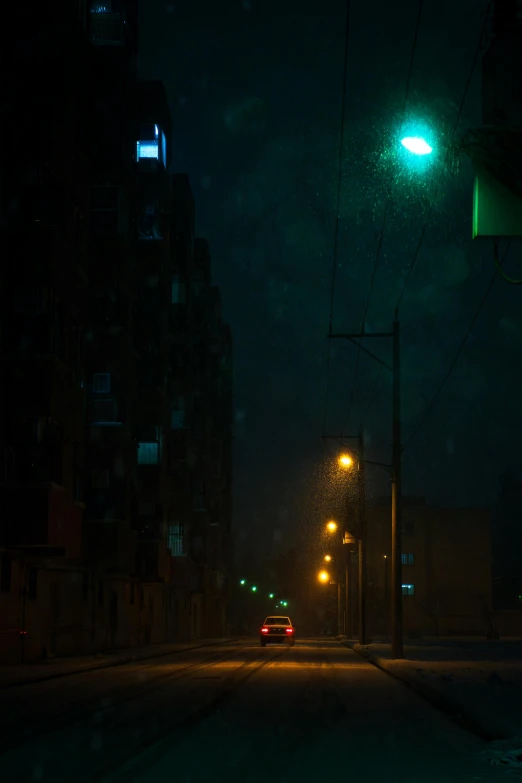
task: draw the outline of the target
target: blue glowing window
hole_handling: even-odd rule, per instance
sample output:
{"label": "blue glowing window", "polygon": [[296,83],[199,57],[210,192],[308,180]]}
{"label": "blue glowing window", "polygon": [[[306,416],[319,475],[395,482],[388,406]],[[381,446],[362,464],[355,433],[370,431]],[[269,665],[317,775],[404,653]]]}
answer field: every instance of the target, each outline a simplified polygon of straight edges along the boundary
{"label": "blue glowing window", "polygon": [[149,159],[159,159],[159,150],[158,141],[137,141],[137,159],[139,160],[144,158]]}
{"label": "blue glowing window", "polygon": [[139,141],[137,141],[137,160],[156,160],[161,164],[166,165],[166,142],[165,135],[161,127],[156,124],[142,124],[140,127]]}
{"label": "blue glowing window", "polygon": [[138,445],[138,464],[145,465],[156,465],[159,461],[159,442],[140,442]]}
{"label": "blue glowing window", "polygon": [[405,596],[413,596],[415,593],[415,588],[414,584],[402,584],[402,595]]}

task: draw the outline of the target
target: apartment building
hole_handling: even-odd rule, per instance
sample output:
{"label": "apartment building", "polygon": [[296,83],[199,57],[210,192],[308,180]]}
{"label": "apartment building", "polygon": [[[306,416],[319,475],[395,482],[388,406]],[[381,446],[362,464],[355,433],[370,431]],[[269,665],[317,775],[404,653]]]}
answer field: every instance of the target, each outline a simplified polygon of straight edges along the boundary
{"label": "apartment building", "polygon": [[[2,267],[0,354],[0,660],[31,660],[42,654],[65,654],[223,634],[226,626],[227,574],[230,558],[232,406],[231,335],[222,318],[218,291],[211,285],[209,246],[194,237],[194,203],[187,175],[171,175],[171,119],[162,82],[140,82],[137,75],[137,3],[64,3],[20,20],[8,57],[10,66],[22,75],[11,87],[0,172],[2,233],[9,263]],[[21,61],[31,52],[33,72]]]}

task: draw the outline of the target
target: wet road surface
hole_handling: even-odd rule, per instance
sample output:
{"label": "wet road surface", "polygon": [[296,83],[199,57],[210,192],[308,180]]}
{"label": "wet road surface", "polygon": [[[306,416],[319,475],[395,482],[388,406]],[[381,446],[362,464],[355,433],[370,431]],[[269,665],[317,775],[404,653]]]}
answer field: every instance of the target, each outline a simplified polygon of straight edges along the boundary
{"label": "wet road surface", "polygon": [[472,780],[507,781],[506,771],[491,768],[477,757],[484,744],[403,686],[335,641],[299,640],[294,648],[277,645],[261,648],[257,639],[206,648],[0,691],[0,781],[48,781],[54,783],[200,783],[225,781],[232,783],[319,781],[330,775],[349,780],[356,774],[370,783],[465,783]]}

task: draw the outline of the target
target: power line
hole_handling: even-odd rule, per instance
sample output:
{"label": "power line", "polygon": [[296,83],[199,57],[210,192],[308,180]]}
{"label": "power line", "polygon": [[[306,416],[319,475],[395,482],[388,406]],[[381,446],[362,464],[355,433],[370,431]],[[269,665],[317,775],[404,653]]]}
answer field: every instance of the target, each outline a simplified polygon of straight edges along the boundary
{"label": "power line", "polygon": [[[473,327],[498,277],[497,268],[494,273],[478,307],[464,336],[450,365],[437,391],[418,424],[406,443],[404,449],[408,446],[421,428],[424,422],[434,406],[440,394],[451,374],[464,348]],[[511,241],[510,241],[503,255],[500,266],[503,265],[511,246]]]}
{"label": "power line", "polygon": [[[382,223],[375,257],[373,267],[369,290],[362,321],[361,332],[364,328],[372,294],[387,220],[389,206],[393,185],[393,177],[390,177]],[[401,123],[400,127],[402,131],[408,101],[414,62],[423,7],[423,0],[419,0],[417,17],[414,32],[412,47],[407,75],[403,106],[401,116]],[[360,360],[361,349],[359,344],[356,357],[356,361],[350,396],[343,429],[345,428],[348,422],[352,408],[359,364]]]}
{"label": "power line", "polygon": [[[487,28],[490,16],[492,5],[490,1],[483,12],[484,19],[477,45],[461,99],[449,146],[446,155],[442,171],[437,181],[434,195],[429,207],[427,219],[423,225],[417,246],[402,290],[397,301],[396,308],[398,308],[401,302],[412,273],[418,258],[427,227],[433,210],[441,181],[450,155],[452,151],[452,142],[457,130],[467,95]],[[374,402],[382,371],[382,364],[378,372],[375,384],[363,417],[363,421],[367,418]]]}
{"label": "power line", "polygon": [[[449,143],[447,149],[442,169],[436,183],[434,195],[430,203],[427,216],[422,228],[418,243],[401,292],[397,300],[396,309],[398,309],[400,305],[413,271],[417,262],[419,254],[428,224],[429,224],[438,193],[442,178],[446,170],[449,158],[453,151],[453,141],[456,134],[465,102],[481,49],[489,20],[489,16],[486,12],[469,73],[467,78]],[[487,6],[490,8],[491,4]]]}
{"label": "power line", "polygon": [[[337,267],[340,201],[342,174],[342,168],[344,149],[344,134],[347,78],[348,46],[349,40],[351,0],[346,0],[346,13],[345,28],[342,95],[341,112],[341,122],[339,148],[337,186],[336,212],[334,232],[334,240],[332,274],[329,321],[329,334],[332,334],[335,293],[335,288]],[[329,391],[331,356],[331,341],[329,338],[328,347],[326,377],[325,402],[323,424],[323,435],[325,434],[327,414]]]}

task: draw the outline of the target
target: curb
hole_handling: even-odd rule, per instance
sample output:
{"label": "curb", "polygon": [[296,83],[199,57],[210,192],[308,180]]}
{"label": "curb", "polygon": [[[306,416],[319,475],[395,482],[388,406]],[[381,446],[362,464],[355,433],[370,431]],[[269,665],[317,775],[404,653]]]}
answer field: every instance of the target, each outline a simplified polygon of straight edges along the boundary
{"label": "curb", "polygon": [[141,656],[134,654],[127,655],[123,658],[118,658],[115,660],[105,660],[82,666],[70,670],[50,673],[44,676],[16,680],[7,684],[0,684],[0,691],[9,689],[43,682],[89,672],[118,666],[139,661],[168,656],[203,648],[205,647],[225,645],[233,642],[240,641],[240,639],[229,638],[223,641],[217,641],[195,645],[181,649],[158,652]]}
{"label": "curb", "polygon": [[375,657],[356,649],[352,644],[342,643],[349,648],[356,654],[393,679],[404,685],[419,697],[441,712],[462,728],[472,733],[483,741],[488,742],[510,738],[505,734],[494,733],[472,714],[458,701],[425,682],[422,682],[417,678],[392,671],[386,666],[385,659]]}

